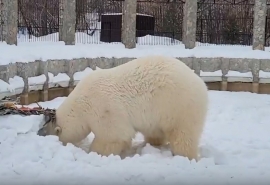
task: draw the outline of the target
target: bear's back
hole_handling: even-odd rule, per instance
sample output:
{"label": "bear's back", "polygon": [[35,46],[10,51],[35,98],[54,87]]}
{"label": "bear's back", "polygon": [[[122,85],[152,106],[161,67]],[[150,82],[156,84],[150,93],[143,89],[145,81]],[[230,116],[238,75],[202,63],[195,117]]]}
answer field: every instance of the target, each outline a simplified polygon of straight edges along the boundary
{"label": "bear's back", "polygon": [[134,96],[142,95],[167,86],[167,90],[176,90],[175,87],[186,86],[196,83],[196,86],[205,85],[203,81],[187,66],[179,60],[171,57],[159,56],[148,56],[135,59],[131,61],[116,67],[109,69],[104,69],[96,71],[90,74],[80,81],[76,88],[86,92],[91,94],[97,91],[100,91],[96,94],[105,93],[109,96],[113,94],[116,95],[121,95],[125,96],[129,95]]}
{"label": "bear's back", "polygon": [[128,84],[133,88],[138,90],[138,92],[145,93],[145,92],[154,91],[152,90],[166,86],[174,86],[178,83],[199,83],[204,85],[202,80],[185,64],[181,61],[177,59],[171,57],[161,56],[149,56],[145,57],[142,57],[131,61],[127,63],[117,67],[110,71],[117,79],[116,81],[124,84]]}

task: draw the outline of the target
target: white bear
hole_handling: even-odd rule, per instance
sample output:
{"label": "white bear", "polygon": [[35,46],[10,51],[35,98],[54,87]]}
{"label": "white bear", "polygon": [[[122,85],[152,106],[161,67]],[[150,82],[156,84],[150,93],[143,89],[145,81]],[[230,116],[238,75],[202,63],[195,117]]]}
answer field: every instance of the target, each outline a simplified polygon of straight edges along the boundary
{"label": "white bear", "polygon": [[96,152],[101,155],[108,156],[112,154],[121,156],[121,153],[131,148],[132,140],[137,132],[143,133],[145,141],[154,146],[161,146],[169,143],[173,155],[178,155],[186,157],[191,160],[193,159],[198,160],[198,149],[201,136],[204,128],[208,105],[208,90],[206,85],[203,80],[192,71],[189,67],[179,60],[174,58],[162,56],[148,56],[138,58],[114,68],[109,69],[97,70],[84,78],[78,84],[56,111],[55,118],[49,117],[43,127],[39,130],[38,135],[55,135],[59,136],[59,140],[65,145],[69,143],[75,144],[86,138],[89,133],[93,132],[95,137],[90,147],[90,152]]}

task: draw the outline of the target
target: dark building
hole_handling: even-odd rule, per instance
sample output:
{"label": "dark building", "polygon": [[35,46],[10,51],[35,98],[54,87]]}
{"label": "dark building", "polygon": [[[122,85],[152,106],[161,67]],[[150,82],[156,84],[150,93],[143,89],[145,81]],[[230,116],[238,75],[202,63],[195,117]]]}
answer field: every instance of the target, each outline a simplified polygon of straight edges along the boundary
{"label": "dark building", "polygon": [[[100,41],[105,42],[121,42],[121,38],[122,20],[122,13],[117,13],[113,14],[102,14],[101,17],[101,28]],[[148,35],[154,35],[155,22],[155,18],[153,16],[141,14],[137,14],[136,17],[136,37],[142,37]]]}

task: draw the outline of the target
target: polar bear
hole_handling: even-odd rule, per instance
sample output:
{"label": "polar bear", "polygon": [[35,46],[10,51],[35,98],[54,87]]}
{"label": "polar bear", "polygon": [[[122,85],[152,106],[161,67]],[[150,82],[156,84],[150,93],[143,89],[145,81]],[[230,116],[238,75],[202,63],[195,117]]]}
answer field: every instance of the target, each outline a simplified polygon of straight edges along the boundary
{"label": "polar bear", "polygon": [[208,105],[208,90],[206,85],[202,79],[192,71],[189,67],[179,60],[171,57],[159,56],[157,55],[138,58],[116,67],[108,69],[98,70],[90,74],[83,78],[56,111],[54,117],[49,116],[44,125],[38,132],[38,135],[57,135],[60,141],[65,145],[69,143],[75,144],[87,137],[92,131],[95,137],[90,147],[90,151],[104,156],[115,155],[119,155],[126,150],[130,149],[132,144],[132,140],[137,132],[143,133],[145,141],[154,146],[161,146],[169,143],[173,155],[178,155],[186,157],[191,160],[193,159],[198,160],[198,145],[204,128]]}

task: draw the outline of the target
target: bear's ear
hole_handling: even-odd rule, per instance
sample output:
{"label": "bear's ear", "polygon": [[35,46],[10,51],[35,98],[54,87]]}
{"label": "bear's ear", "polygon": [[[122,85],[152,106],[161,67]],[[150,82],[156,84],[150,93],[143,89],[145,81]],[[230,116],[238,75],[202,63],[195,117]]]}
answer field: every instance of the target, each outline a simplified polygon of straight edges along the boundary
{"label": "bear's ear", "polygon": [[58,126],[56,127],[54,128],[56,129],[54,129],[57,136],[59,136],[59,134],[61,134],[62,129]]}

